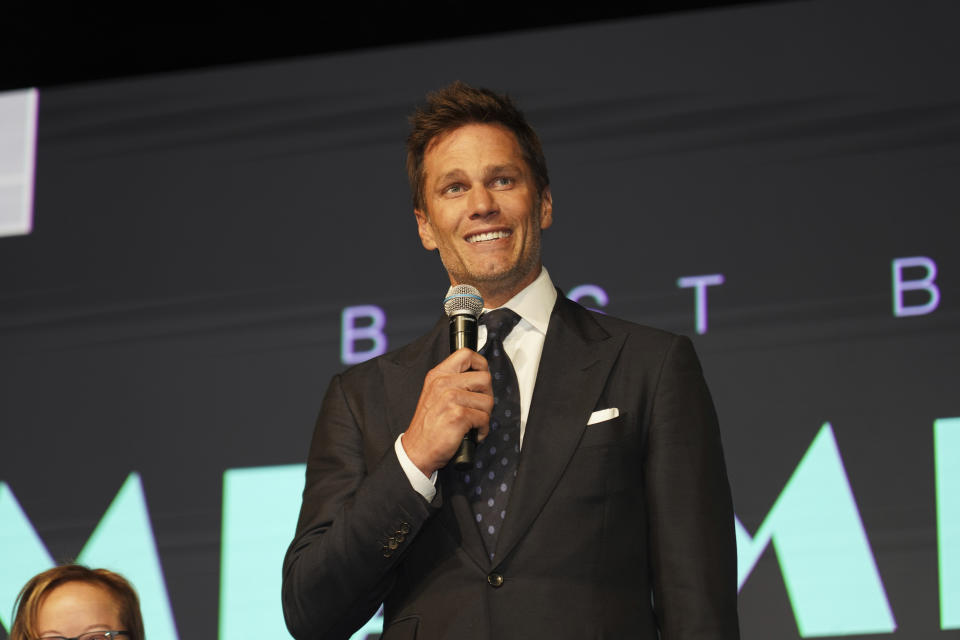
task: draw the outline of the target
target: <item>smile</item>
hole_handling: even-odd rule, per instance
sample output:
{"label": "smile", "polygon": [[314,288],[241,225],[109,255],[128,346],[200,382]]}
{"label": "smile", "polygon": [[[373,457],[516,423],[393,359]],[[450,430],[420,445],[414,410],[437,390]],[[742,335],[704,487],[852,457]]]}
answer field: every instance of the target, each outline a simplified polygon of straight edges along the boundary
{"label": "smile", "polygon": [[509,230],[500,230],[496,231],[486,232],[472,235],[466,238],[467,242],[472,243],[484,242],[508,237],[513,233]]}

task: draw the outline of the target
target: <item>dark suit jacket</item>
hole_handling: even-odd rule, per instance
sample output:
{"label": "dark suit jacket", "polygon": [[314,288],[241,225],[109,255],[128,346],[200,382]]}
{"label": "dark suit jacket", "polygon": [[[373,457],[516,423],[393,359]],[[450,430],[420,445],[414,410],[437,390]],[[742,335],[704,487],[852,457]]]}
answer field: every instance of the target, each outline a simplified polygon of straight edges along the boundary
{"label": "dark suit jacket", "polygon": [[[408,346],[352,368],[331,380],[310,449],[303,503],[296,534],[284,561],[283,606],[288,627],[296,638],[347,638],[385,602],[384,639],[622,638],[679,640],[738,638],[734,520],[715,411],[689,339],[590,312],[559,295],[549,324],[507,516],[500,535],[494,565],[489,561],[471,511],[451,469],[440,471],[436,498],[430,504],[412,489],[397,460],[393,443],[411,421],[426,372],[449,354],[446,320]],[[592,411],[618,407],[619,418],[587,426]]]}

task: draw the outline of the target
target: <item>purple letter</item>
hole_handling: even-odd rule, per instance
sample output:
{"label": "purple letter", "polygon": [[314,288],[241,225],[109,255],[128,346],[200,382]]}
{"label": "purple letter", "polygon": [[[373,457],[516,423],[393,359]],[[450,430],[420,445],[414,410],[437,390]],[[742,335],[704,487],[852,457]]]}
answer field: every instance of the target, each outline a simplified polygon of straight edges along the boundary
{"label": "purple letter", "polygon": [[[386,322],[386,315],[380,307],[373,305],[360,305],[343,308],[342,315],[341,350],[341,359],[344,364],[358,364],[386,352],[387,348],[387,337],[383,332]],[[372,340],[372,345],[369,349],[360,351],[355,349],[356,340]],[[356,326],[355,321],[364,317],[369,318],[371,322],[362,326]]]}
{"label": "purple letter", "polygon": [[720,285],[724,283],[724,276],[720,274],[681,277],[676,281],[679,288],[695,288],[695,314],[696,330],[697,334],[705,334],[707,331],[707,297],[706,290],[707,286]]}
{"label": "purple letter", "polygon": [[[934,283],[937,273],[936,263],[932,259],[922,256],[897,258],[892,261],[894,315],[897,317],[922,315],[929,314],[937,308],[940,300],[939,288]],[[929,300],[925,303],[920,305],[906,306],[903,300],[903,291],[924,290],[929,294]],[[903,269],[912,267],[923,267],[926,271],[926,276],[920,279],[904,281],[903,276]]]}
{"label": "purple letter", "polygon": [[[588,297],[593,298],[599,308],[605,307],[609,301],[608,297],[604,289],[597,285],[589,284],[583,284],[575,287],[568,292],[567,298],[575,302],[580,302],[583,298]],[[592,310],[602,313],[599,309],[588,307]]]}

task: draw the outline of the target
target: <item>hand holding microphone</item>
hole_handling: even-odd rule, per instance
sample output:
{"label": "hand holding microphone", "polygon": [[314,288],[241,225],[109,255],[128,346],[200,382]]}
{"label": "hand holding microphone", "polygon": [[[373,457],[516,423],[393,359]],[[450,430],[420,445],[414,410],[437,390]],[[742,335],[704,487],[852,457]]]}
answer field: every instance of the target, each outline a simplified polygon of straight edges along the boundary
{"label": "hand holding microphone", "polygon": [[477,319],[484,305],[478,290],[468,285],[458,285],[450,289],[444,303],[450,322],[451,355],[427,373],[413,419],[402,438],[402,444],[409,459],[428,477],[436,470],[445,466],[453,459],[459,469],[472,465],[472,444],[485,438],[489,428],[490,413],[493,407],[491,379],[486,358],[476,352],[477,340]]}
{"label": "hand holding microphone", "polygon": [[[478,334],[478,320],[483,308],[483,300],[478,290],[474,286],[461,284],[451,287],[444,301],[444,309],[450,319],[450,342],[451,354],[464,347],[477,352]],[[463,471],[471,469],[474,464],[474,457],[478,436],[478,428],[472,428],[465,435],[453,460],[456,470]]]}

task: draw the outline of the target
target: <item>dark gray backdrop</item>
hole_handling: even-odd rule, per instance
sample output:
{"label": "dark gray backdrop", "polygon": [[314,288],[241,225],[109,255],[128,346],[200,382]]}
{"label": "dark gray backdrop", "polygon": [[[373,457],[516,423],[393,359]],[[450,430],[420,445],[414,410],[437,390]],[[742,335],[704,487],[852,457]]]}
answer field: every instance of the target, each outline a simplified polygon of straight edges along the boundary
{"label": "dark gray backdrop", "polygon": [[[932,421],[960,415],[955,365],[958,348],[957,166],[960,159],[960,44],[955,34],[960,10],[952,3],[811,2],[736,9],[463,40],[40,91],[34,233],[0,240],[0,480],[8,482],[55,559],[75,557],[130,470],[141,472],[177,626],[183,639],[216,637],[222,473],[229,468],[303,462],[315,413],[329,377],[340,369],[340,312],[348,304],[378,304],[387,312],[390,346],[399,346],[432,325],[447,282],[437,258],[419,248],[402,166],[406,115],[427,91],[456,79],[508,91],[518,99],[544,140],[553,184],[556,223],[545,235],[545,262],[561,289],[594,282],[609,293],[608,313],[693,335],[693,293],[676,285],[677,277],[722,272],[727,282],[709,291],[709,332],[694,339],[718,406],[737,513],[751,534],[759,526],[824,421],[831,422],[901,638],[946,638],[939,627]],[[745,638],[789,638],[798,634],[776,558],[769,548],[740,594]],[[937,261],[941,304],[931,315],[896,319],[891,310],[891,259],[921,254]]]}

